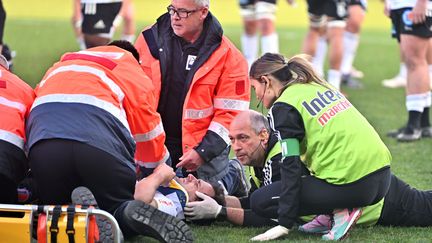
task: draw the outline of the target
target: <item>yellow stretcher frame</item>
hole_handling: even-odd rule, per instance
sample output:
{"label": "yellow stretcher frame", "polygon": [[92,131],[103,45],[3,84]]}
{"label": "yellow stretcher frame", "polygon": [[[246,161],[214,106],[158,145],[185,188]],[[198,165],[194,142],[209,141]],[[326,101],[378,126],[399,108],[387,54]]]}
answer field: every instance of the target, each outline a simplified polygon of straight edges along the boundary
{"label": "yellow stretcher frame", "polygon": [[[26,205],[4,204],[0,204],[0,212],[20,212],[25,214],[22,218],[0,216],[0,243],[4,242],[13,243],[19,243],[32,242],[32,229],[34,229],[33,215],[38,211],[38,205]],[[120,228],[115,218],[107,212],[103,210],[92,208],[83,209],[75,207],[75,212],[78,217],[74,217],[74,224],[81,220],[86,220],[86,224],[88,223],[88,216],[93,215],[103,217],[107,219],[111,223],[114,235],[114,242],[117,243],[123,242],[123,239]],[[46,218],[47,242],[50,242],[50,236],[49,227],[51,223],[51,219],[53,212],[55,206],[49,205],[43,206],[43,211],[47,216]],[[61,216],[58,223],[62,229],[66,229],[66,224],[67,206],[62,206],[61,210],[62,210]],[[87,239],[88,229],[87,225],[86,225],[85,229],[76,229],[75,236],[85,236],[82,238]],[[68,242],[68,240],[66,232],[59,232],[57,240],[59,242]],[[80,216],[85,216],[80,219]]]}

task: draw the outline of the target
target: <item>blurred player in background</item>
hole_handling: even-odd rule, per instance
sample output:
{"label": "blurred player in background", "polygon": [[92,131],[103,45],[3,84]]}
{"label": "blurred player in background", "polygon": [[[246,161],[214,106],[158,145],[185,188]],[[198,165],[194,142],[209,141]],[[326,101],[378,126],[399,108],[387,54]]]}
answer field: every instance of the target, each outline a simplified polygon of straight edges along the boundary
{"label": "blurred player in background", "polygon": [[330,47],[329,54],[329,64],[330,68],[327,75],[327,81],[333,86],[339,90],[342,77],[342,75],[340,70],[343,56],[343,36],[346,24],[347,10],[347,2],[344,0],[327,0],[323,1],[315,0],[308,0],[309,26],[309,30],[304,41],[303,48],[303,52],[311,56],[315,55],[317,48],[317,44],[320,36],[325,34]]}
{"label": "blurred player in background", "polygon": [[[86,42],[93,46],[104,45],[110,41],[116,28],[124,21],[121,39],[133,42],[135,38],[135,31],[134,8],[132,0],[112,0],[108,1],[92,0],[74,0],[72,20],[73,29],[78,43],[81,49],[86,49]],[[119,11],[117,9],[120,3],[121,7]]]}
{"label": "blurred player in background", "polygon": [[432,31],[430,27],[432,24],[432,2],[424,0],[406,0],[402,1],[392,0],[387,1],[390,11],[390,16],[395,29],[395,35],[399,42],[401,53],[407,66],[406,106],[408,113],[408,120],[405,126],[397,130],[391,131],[387,135],[397,138],[398,141],[407,142],[415,141],[425,137],[432,137],[432,129],[429,118],[429,113],[431,102],[430,82],[428,62],[428,52],[430,52],[430,42],[432,35]]}
{"label": "blurred player in background", "polygon": [[[348,16],[345,29],[343,36],[343,40],[344,48],[341,66],[342,80],[342,85],[352,88],[361,88],[362,84],[355,78],[363,78],[363,73],[355,69],[352,65],[356,54],[359,42],[359,33],[365,16],[367,5],[367,0],[348,0]],[[315,69],[322,77],[325,71],[323,71],[325,59],[327,52],[327,38],[323,32],[318,41],[316,51],[312,61]]]}
{"label": "blurred player in background", "polygon": [[[240,13],[243,19],[244,31],[241,38],[242,51],[250,66],[257,57],[259,48],[259,41],[261,44],[261,53],[271,52],[272,53],[279,53],[279,43],[275,25],[275,15],[277,7],[276,5],[277,1],[275,0],[239,0],[240,8]],[[293,0],[286,0],[291,5],[296,7],[295,1]]]}

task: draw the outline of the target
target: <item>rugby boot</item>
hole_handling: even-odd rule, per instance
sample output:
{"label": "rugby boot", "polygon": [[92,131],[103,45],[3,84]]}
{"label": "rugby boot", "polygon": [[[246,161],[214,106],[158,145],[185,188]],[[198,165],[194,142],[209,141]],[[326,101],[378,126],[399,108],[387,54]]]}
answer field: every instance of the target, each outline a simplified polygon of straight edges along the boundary
{"label": "rugby boot", "polygon": [[307,223],[300,226],[299,226],[298,230],[302,232],[307,233],[325,234],[329,232],[332,228],[332,217],[329,215],[318,215],[311,221]]}
{"label": "rugby boot", "polygon": [[[92,206],[98,208],[97,202],[94,196],[91,191],[87,188],[82,186],[74,189],[71,195],[71,199],[72,203],[77,205],[81,205],[85,207]],[[111,223],[106,219],[100,216],[96,216],[96,222],[98,226],[99,232],[99,242],[104,243],[109,243],[114,242],[114,234]]]}
{"label": "rugby boot", "polygon": [[158,210],[158,209],[141,201],[133,200],[128,203],[124,210],[122,220],[126,226],[137,234],[152,237],[162,242],[171,243],[186,243],[193,242],[193,236],[192,232],[187,224],[181,220],[177,218]]}
{"label": "rugby boot", "polygon": [[323,241],[324,240],[342,240],[348,237],[349,229],[350,231],[360,217],[362,212],[363,211],[359,208],[355,208],[352,210],[345,209],[339,210],[335,210],[334,212],[333,219],[334,223],[331,230],[326,234],[322,236]]}
{"label": "rugby boot", "polygon": [[354,78],[349,74],[345,74],[341,76],[343,77],[342,78],[341,85],[343,85],[349,88],[354,89],[361,89],[363,88],[363,84],[358,80]]}
{"label": "rugby boot", "polygon": [[403,131],[396,136],[396,139],[400,142],[410,142],[418,140],[422,137],[422,133],[420,128],[414,128],[410,126],[407,126]]}
{"label": "rugby boot", "polygon": [[351,76],[355,78],[360,79],[364,78],[364,73],[356,68],[354,67],[352,67],[350,74]]}
{"label": "rugby boot", "polygon": [[[426,126],[428,127],[422,127],[420,128],[421,132],[421,137],[424,138],[428,138],[432,137],[432,127],[430,126]],[[401,128],[389,131],[387,134],[388,137],[392,137],[395,138],[404,131],[406,127],[403,127]]]}
{"label": "rugby boot", "polygon": [[392,78],[383,80],[382,83],[383,86],[389,88],[394,88],[405,87],[407,83],[407,81],[406,77],[403,77],[399,75],[396,76]]}

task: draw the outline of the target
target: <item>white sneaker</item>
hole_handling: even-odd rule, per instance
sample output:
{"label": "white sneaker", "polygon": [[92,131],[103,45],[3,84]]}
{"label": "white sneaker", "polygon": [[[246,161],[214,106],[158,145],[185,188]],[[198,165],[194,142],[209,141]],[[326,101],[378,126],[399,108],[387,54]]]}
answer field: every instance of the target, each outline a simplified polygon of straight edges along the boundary
{"label": "white sneaker", "polygon": [[351,72],[352,73],[350,73],[353,78],[360,79],[364,78],[364,74],[363,72],[359,70],[354,67],[352,67]]}
{"label": "white sneaker", "polygon": [[394,88],[405,87],[407,82],[406,78],[402,77],[398,75],[398,76],[393,77],[395,78],[387,79],[383,80],[382,83],[383,86],[389,88]]}

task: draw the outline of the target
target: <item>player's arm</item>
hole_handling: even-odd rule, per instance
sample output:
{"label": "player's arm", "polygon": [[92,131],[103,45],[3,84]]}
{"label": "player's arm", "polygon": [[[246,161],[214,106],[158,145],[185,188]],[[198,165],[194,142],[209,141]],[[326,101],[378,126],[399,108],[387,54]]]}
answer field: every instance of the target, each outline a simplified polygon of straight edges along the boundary
{"label": "player's arm", "polygon": [[160,185],[166,184],[175,177],[175,173],[171,167],[163,163],[164,164],[159,164],[149,176],[137,182],[136,184],[134,196],[135,200],[139,200],[151,205],[156,206],[154,199],[155,194],[157,189]]}

